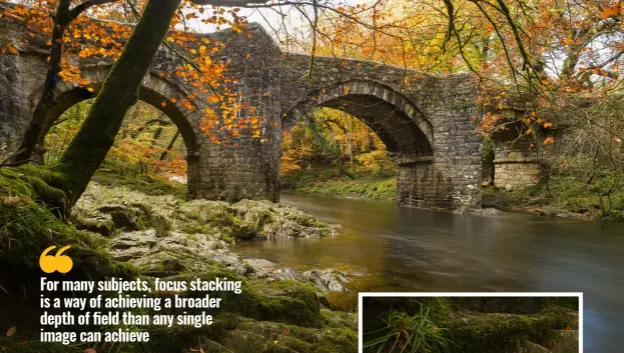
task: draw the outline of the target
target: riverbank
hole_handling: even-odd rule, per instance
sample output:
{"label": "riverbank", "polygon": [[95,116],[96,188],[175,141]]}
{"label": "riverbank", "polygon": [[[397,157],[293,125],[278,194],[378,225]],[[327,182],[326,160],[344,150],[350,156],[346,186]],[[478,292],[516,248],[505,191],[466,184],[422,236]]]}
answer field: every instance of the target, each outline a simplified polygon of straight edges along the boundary
{"label": "riverbank", "polygon": [[[511,190],[489,186],[482,187],[482,208],[492,208],[505,212],[514,212],[527,213],[545,217],[554,217],[585,220],[601,220],[624,221],[624,192],[618,182],[618,177],[610,175],[604,175],[594,178],[590,184],[579,182],[567,177],[552,177],[547,186],[543,185]],[[364,173],[356,174],[354,179],[347,176],[324,176],[319,173],[304,173],[298,175],[285,178],[284,185],[287,192],[298,194],[317,194],[341,197],[380,200],[394,200],[396,196],[396,177],[392,175],[376,175]],[[613,191],[607,192],[611,187]],[[624,175],[619,178],[624,179]]]}
{"label": "riverbank", "polygon": [[281,178],[281,186],[283,191],[304,194],[316,194],[355,198],[379,200],[392,200],[396,198],[396,177],[394,173],[377,174],[371,173],[352,173],[351,176],[343,175],[336,176],[330,172],[311,172],[309,173],[301,173],[293,176]]}
{"label": "riverbank", "polygon": [[[348,274],[330,269],[299,271],[282,267],[262,259],[244,259],[230,251],[231,243],[247,241],[263,241],[290,238],[331,237],[337,233],[337,226],[330,225],[289,206],[262,201],[244,200],[234,204],[224,202],[200,200],[186,202],[174,195],[150,195],[125,187],[92,182],[74,208],[72,218],[63,223],[46,209],[24,195],[2,195],[0,210],[3,222],[0,231],[0,296],[3,306],[0,327],[14,328],[14,334],[0,339],[0,345],[12,352],[75,352],[75,347],[39,342],[39,254],[52,244],[58,247],[71,246],[67,253],[73,259],[73,269],[64,276],[64,280],[90,279],[94,281],[111,278],[178,281],[207,280],[222,278],[242,282],[242,293],[237,295],[224,292],[180,292],[179,297],[199,298],[207,294],[221,296],[224,304],[215,314],[214,324],[198,328],[183,326],[166,329],[155,325],[142,328],[150,333],[150,342],[142,344],[120,344],[124,352],[180,352],[194,349],[210,352],[354,352],[357,348],[357,323],[355,314],[328,309],[328,294],[332,291],[342,291],[349,280]],[[107,351],[102,344],[78,344],[78,349],[94,348],[98,351]],[[155,292],[147,295],[157,297],[165,294]],[[76,327],[65,327],[70,331],[81,331]],[[90,296],[101,294],[95,291]]]}

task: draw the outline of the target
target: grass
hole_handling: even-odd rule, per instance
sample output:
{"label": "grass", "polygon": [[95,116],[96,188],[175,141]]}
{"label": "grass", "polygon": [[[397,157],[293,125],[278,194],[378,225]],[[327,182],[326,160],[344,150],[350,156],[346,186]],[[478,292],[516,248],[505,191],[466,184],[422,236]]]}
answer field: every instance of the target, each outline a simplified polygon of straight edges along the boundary
{"label": "grass", "polygon": [[353,173],[354,178],[339,174],[339,172],[331,170],[323,170],[325,171],[307,172],[301,173],[295,176],[287,177],[282,177],[282,189],[307,194],[318,194],[349,197],[365,198],[379,200],[393,200],[396,196],[396,177],[393,173],[378,174],[367,172]]}
{"label": "grass", "polygon": [[397,352],[414,353],[439,353],[448,352],[453,343],[444,336],[446,330],[435,325],[429,316],[429,309],[421,309],[420,313],[411,316],[403,312],[397,311],[391,311],[383,322],[382,327],[372,332],[365,333],[363,348],[367,349],[366,352],[374,352],[393,353]]}

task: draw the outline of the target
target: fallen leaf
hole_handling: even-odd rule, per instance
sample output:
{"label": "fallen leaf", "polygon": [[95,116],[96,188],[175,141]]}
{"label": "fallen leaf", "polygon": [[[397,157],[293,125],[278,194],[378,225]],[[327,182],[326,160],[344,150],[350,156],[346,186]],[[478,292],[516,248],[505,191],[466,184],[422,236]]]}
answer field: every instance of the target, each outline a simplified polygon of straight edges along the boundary
{"label": "fallen leaf", "polygon": [[88,348],[83,351],[85,353],[96,353],[98,352],[94,349],[92,348]]}
{"label": "fallen leaf", "polygon": [[10,328],[9,328],[6,333],[6,336],[9,337],[15,334],[16,332],[16,327],[14,326]]}
{"label": "fallen leaf", "polygon": [[616,137],[615,140],[617,143],[621,143],[622,141],[620,138]]}

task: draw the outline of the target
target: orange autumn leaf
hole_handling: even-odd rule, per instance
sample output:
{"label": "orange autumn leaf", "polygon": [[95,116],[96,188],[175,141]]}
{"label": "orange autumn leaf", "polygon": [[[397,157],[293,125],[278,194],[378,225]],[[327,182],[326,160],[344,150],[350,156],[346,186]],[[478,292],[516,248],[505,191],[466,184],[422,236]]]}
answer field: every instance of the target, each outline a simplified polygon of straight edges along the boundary
{"label": "orange autumn leaf", "polygon": [[527,135],[531,133],[532,131],[532,129],[530,128],[526,130],[525,134],[527,134]]}
{"label": "orange autumn leaf", "polygon": [[619,13],[619,6],[615,6],[611,7],[608,7],[603,10],[601,14],[601,18],[605,19],[609,17],[618,15]]}
{"label": "orange autumn leaf", "polygon": [[13,335],[16,333],[16,327],[14,326],[12,327],[11,327],[7,330],[6,335],[8,337],[12,336]]}
{"label": "orange autumn leaf", "polygon": [[167,102],[163,101],[162,103],[161,101],[161,107],[163,107],[163,108],[167,106]]}

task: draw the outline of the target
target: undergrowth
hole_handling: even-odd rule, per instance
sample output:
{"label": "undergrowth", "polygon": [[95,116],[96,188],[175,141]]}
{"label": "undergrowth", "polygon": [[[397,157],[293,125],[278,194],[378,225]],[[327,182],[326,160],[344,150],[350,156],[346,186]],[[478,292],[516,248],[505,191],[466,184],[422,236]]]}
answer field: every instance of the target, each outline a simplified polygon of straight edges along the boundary
{"label": "undergrowth", "polygon": [[619,221],[624,220],[624,174],[605,170],[598,173],[588,182],[571,175],[563,176],[554,176],[546,183],[532,187],[527,187],[511,191],[491,188],[483,189],[484,206],[489,206],[508,211],[517,208],[552,208],[554,213],[558,210],[587,215],[590,219],[606,219]]}
{"label": "undergrowth", "polygon": [[281,186],[283,190],[290,190],[298,193],[331,195],[338,196],[358,197],[379,200],[390,200],[396,198],[396,176],[392,173],[379,173],[363,172],[351,173],[352,177],[342,174],[337,170],[330,170],[302,172],[294,176],[281,177]]}
{"label": "undergrowth", "polygon": [[439,353],[448,352],[451,348],[453,344],[449,339],[445,337],[446,329],[438,327],[431,319],[429,315],[429,309],[421,309],[420,313],[411,316],[403,312],[397,311],[390,312],[382,322],[382,327],[370,332],[365,333],[363,347],[368,352],[378,352],[393,353],[397,352],[422,353]]}

